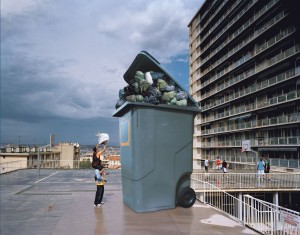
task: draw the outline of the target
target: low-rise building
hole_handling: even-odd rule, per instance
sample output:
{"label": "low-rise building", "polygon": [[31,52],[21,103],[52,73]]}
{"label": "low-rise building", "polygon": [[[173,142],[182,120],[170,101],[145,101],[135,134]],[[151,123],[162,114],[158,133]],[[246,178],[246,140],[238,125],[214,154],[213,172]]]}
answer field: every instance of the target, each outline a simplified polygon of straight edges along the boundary
{"label": "low-rise building", "polygon": [[1,149],[0,158],[0,174],[20,169],[31,168],[72,168],[79,168],[80,152],[80,148],[79,144],[69,143],[59,143],[58,145],[43,147],[33,146],[35,147],[25,146],[14,146],[10,145],[5,147]]}
{"label": "low-rise building", "polygon": [[[120,155],[112,155],[106,154],[101,158],[102,162],[102,165],[111,169],[117,169],[121,168],[121,166]],[[93,153],[91,152],[87,152],[84,156],[80,158],[80,161],[88,161],[92,162],[92,157]]]}

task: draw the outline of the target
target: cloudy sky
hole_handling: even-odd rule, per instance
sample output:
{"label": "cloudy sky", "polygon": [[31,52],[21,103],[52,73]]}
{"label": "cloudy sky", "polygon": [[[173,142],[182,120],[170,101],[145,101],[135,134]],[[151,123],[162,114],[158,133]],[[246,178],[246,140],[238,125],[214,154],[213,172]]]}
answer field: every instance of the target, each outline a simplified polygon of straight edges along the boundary
{"label": "cloudy sky", "polygon": [[123,75],[139,52],[145,50],[154,56],[181,85],[188,90],[188,24],[201,6],[204,0],[88,0],[1,0],[1,144],[48,144],[50,133],[55,134],[55,142],[77,142],[81,144],[94,144],[98,141],[95,134],[98,130],[110,134],[110,145],[119,145],[119,125],[118,118],[112,117],[118,97],[118,90],[126,86]]}

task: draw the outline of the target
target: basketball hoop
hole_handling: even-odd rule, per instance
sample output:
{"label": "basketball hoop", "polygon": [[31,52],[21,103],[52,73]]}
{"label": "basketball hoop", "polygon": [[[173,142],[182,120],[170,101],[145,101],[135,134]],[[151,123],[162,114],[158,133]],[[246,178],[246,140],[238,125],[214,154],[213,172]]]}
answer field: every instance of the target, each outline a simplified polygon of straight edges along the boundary
{"label": "basketball hoop", "polygon": [[242,140],[242,145],[241,152],[244,152],[251,151],[251,149],[250,140],[244,140],[243,142]]}

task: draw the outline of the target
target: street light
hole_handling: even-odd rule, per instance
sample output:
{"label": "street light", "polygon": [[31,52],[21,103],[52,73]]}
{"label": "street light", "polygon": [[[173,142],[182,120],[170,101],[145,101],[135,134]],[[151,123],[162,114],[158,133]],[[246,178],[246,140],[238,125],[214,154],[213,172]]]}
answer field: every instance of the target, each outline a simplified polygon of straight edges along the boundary
{"label": "street light", "polygon": [[37,179],[37,183],[39,182],[40,174],[40,149],[50,147],[50,151],[53,149],[51,149],[54,143],[54,135],[52,134],[50,134],[50,144],[48,144],[44,146],[38,147],[38,160],[37,158],[38,162],[38,166],[37,164],[38,170]]}
{"label": "street light", "polygon": [[44,146],[38,147],[38,166],[37,164],[38,168],[37,183],[38,183],[40,176],[40,149],[50,147],[50,152],[51,150],[51,144],[49,144]]}

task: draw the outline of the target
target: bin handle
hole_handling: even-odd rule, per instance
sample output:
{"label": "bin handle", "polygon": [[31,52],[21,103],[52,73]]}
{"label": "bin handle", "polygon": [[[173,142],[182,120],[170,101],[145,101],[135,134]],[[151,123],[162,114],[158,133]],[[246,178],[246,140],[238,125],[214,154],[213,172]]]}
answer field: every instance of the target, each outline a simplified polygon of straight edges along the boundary
{"label": "bin handle", "polygon": [[141,51],[141,53],[143,53],[147,55],[148,56],[158,64],[160,64],[153,56],[146,51]]}

